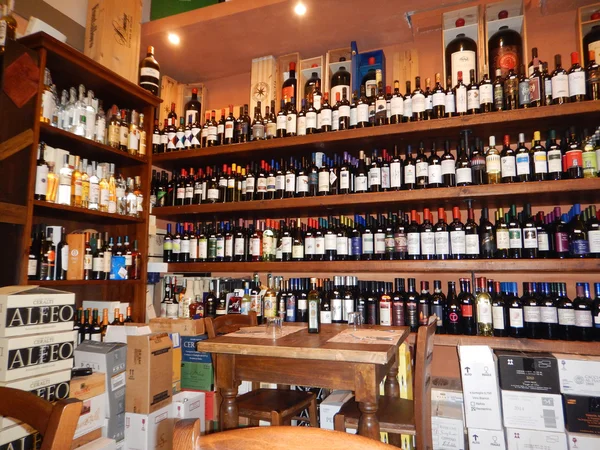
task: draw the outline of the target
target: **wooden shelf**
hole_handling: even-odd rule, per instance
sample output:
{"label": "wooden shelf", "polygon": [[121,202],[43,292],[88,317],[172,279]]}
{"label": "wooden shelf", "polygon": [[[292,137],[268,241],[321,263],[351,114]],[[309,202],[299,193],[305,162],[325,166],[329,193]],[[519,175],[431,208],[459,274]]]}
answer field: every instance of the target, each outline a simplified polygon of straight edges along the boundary
{"label": "wooden shelf", "polygon": [[123,108],[134,108],[139,111],[148,105],[156,107],[161,103],[161,99],[86,56],[72,47],[59,41],[45,33],[39,32],[19,39],[19,43],[35,50],[41,50],[46,52],[46,67],[50,69],[53,81],[58,81],[59,89],[77,86],[83,83],[87,89],[93,90],[96,97],[105,101],[104,108],[108,108],[114,103]]}
{"label": "wooden shelf", "polygon": [[[551,340],[520,339],[508,337],[494,337],[474,336],[452,335],[436,335],[434,343],[436,346],[451,347],[455,347],[459,345],[486,345],[494,349],[560,353],[600,356],[600,343],[596,342],[571,341]],[[406,343],[414,344],[416,340],[416,333],[411,333]]]}
{"label": "wooden shelf", "polygon": [[560,130],[582,115],[587,114],[587,120],[593,120],[594,114],[600,112],[600,100],[525,109],[464,116],[417,122],[405,123],[293,137],[227,145],[153,155],[153,165],[167,169],[171,169],[198,165],[217,161],[221,163],[228,162],[255,160],[264,156],[274,156],[272,150],[285,148],[285,157],[296,156],[317,151],[329,151],[354,149],[391,148],[403,139],[421,139],[429,141],[436,139],[458,139],[460,130],[469,128],[478,135],[505,134],[515,134],[524,130],[540,129],[545,130],[555,127]]}
{"label": "wooden shelf", "polygon": [[543,272],[562,273],[592,273],[600,271],[600,259],[569,259],[563,260],[547,259],[525,260],[506,259],[508,260],[457,260],[435,261],[317,261],[287,262],[228,262],[206,263],[169,263],[169,273],[202,273],[221,272],[250,274],[256,272],[289,273],[321,273],[325,272],[340,273],[354,273],[358,272],[379,273],[436,272],[456,272],[460,273],[477,272],[481,273],[494,272],[510,272],[515,273],[528,272],[539,273]]}
{"label": "wooden shelf", "polygon": [[[134,165],[141,165],[149,163],[147,159],[132,155],[114,148],[74,134],[50,125],[46,123],[40,123],[40,141],[45,141],[49,146],[63,148],[71,153],[81,157],[100,162],[108,162],[115,163],[118,167]],[[57,172],[60,168],[54,168]]]}
{"label": "wooden shelf", "polygon": [[28,280],[27,285],[36,285],[46,287],[57,287],[55,288],[70,286],[124,286],[141,284],[143,280],[58,280],[50,281]]}
{"label": "wooden shelf", "polygon": [[463,206],[467,200],[474,200],[477,206],[505,207],[517,201],[519,205],[530,201],[534,207],[546,205],[556,205],[564,202],[593,203],[597,201],[597,193],[600,188],[600,178],[473,186],[357,194],[325,196],[227,203],[221,203],[153,208],[153,214],[160,218],[173,220],[184,219],[188,216],[223,219],[229,217],[265,217],[273,213],[275,218],[323,216],[342,214],[385,212],[402,208],[428,208]]}
{"label": "wooden shelf", "polygon": [[117,224],[140,223],[144,222],[143,218],[121,215],[86,209],[46,202],[44,201],[34,200],[33,203],[36,216],[65,219],[75,222],[99,222],[105,224]]}

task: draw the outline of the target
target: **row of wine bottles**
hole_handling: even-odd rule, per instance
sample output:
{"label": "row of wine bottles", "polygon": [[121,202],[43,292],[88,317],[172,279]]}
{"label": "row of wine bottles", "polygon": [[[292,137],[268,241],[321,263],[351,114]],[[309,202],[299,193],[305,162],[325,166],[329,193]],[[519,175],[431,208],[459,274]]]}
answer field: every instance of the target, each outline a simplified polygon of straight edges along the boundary
{"label": "row of wine bottles", "polygon": [[[259,281],[235,280],[235,282],[213,279],[210,293],[204,297],[197,295],[189,307],[193,315],[213,318],[227,314],[256,312],[260,323],[271,317],[281,316],[286,322],[309,322],[309,329],[318,331],[321,324],[347,322],[349,313],[358,312],[366,325],[407,326],[414,332],[421,326],[426,325],[430,316],[437,316],[437,334],[493,336],[540,339],[584,340],[600,340],[600,283],[595,283],[595,300],[591,299],[589,283],[581,282],[576,284],[576,297],[572,300],[568,297],[566,283],[558,282],[524,282],[520,296],[517,283],[496,281],[482,277],[475,280],[475,290],[471,290],[471,279],[465,278],[459,279],[460,293],[456,289],[456,282],[449,280],[447,294],[443,293],[441,280],[433,280],[433,292],[428,281],[421,281],[419,292],[415,278],[408,278],[408,290],[404,278],[396,278],[394,283],[377,281],[359,281],[355,276],[336,276],[332,279],[272,277],[269,273],[267,285],[261,287]],[[165,284],[165,299],[169,302],[171,285]],[[223,282],[230,287],[223,290]]]}
{"label": "row of wine bottles", "polygon": [[386,151],[373,150],[370,157],[361,150],[357,159],[346,152],[341,156],[335,153],[330,157],[323,153],[313,153],[311,162],[294,158],[266,161],[248,164],[244,167],[238,165],[208,166],[204,168],[175,171],[170,179],[164,170],[161,175],[153,172],[151,191],[151,205],[159,207],[313,196],[460,186],[505,183],[598,177],[600,164],[600,128],[592,134],[585,130],[580,138],[575,128],[570,127],[559,145],[554,129],[548,132],[546,146],[542,146],[540,133],[535,131],[530,149],[526,146],[524,133],[520,133],[517,147],[513,148],[509,134],[504,136],[502,149],[497,147],[495,136],[489,136],[489,145],[483,150],[481,140],[476,139],[469,152],[468,135],[457,145],[456,158],[450,148],[450,141],[445,141],[444,154],[440,155],[433,141],[429,157],[426,153],[425,146],[421,141],[414,157],[411,145],[407,146],[405,159],[400,158],[396,145],[393,156]]}
{"label": "row of wine bottles", "polygon": [[462,223],[459,206],[452,209],[452,221],[448,223],[445,209],[439,207],[437,223],[428,207],[423,210],[423,221],[416,211],[383,214],[348,217],[308,218],[304,224],[299,220],[279,220],[224,222],[187,223],[177,224],[175,230],[168,224],[163,246],[163,262],[319,261],[368,260],[427,260],[511,258],[571,258],[600,257],[600,215],[594,204],[583,210],[579,204],[574,205],[567,214],[562,214],[559,206],[546,215],[542,212],[532,215],[530,204],[526,204],[518,214],[514,204],[506,214],[501,207],[495,213],[495,224],[490,221],[488,209],[482,208],[479,225],[474,221],[474,208],[468,208],[468,222]]}

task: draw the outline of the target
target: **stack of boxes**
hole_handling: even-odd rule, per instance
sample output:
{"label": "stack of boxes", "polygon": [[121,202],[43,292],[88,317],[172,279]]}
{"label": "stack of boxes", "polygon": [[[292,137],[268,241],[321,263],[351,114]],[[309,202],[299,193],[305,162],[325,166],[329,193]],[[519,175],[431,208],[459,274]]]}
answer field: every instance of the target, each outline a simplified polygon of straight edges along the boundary
{"label": "stack of boxes", "polygon": [[[52,402],[68,398],[69,394],[73,356],[77,340],[76,334],[73,330],[75,311],[75,294],[33,286],[7,286],[0,289],[0,386],[25,390],[33,393],[44,399]],[[5,417],[0,417],[0,448],[33,448],[41,439],[37,431],[26,425]]]}
{"label": "stack of boxes", "polygon": [[432,424],[433,450],[465,450],[465,441],[463,396],[461,383],[459,379],[447,378],[432,378]]}

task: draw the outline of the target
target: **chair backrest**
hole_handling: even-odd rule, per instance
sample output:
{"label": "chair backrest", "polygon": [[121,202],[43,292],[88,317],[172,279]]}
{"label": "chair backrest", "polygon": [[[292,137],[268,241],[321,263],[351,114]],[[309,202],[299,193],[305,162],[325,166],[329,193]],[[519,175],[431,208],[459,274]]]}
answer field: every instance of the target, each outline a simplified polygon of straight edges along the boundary
{"label": "chair backrest", "polygon": [[431,405],[431,366],[433,357],[434,341],[434,337],[437,325],[437,316],[430,316],[427,327],[420,327],[417,334],[415,364],[415,386],[414,384],[415,418],[416,432],[418,443],[418,448],[424,450],[431,450],[433,447],[431,421],[432,408]]}
{"label": "chair backrest", "polygon": [[43,436],[41,450],[63,450],[71,447],[77,423],[81,413],[82,404],[81,400],[71,399],[61,400],[53,404],[29,392],[0,386],[0,416],[10,417],[26,423],[35,429]]}
{"label": "chair backrest", "polygon": [[285,426],[271,427],[241,428],[202,436],[199,440],[200,445],[193,450],[263,450],[267,449],[274,450],[308,449],[315,450],[362,450],[366,449],[379,450],[385,450],[391,448],[387,445],[362,436],[341,432],[311,427]]}
{"label": "chair backrest", "polygon": [[237,331],[242,327],[253,326],[257,326],[257,317],[256,312],[252,311],[248,315],[234,314],[227,314],[214,319],[210,318],[205,318],[205,326],[209,339],[215,338],[218,334],[225,334]]}
{"label": "chair backrest", "polygon": [[175,424],[173,442],[173,450],[194,450],[199,447],[199,441],[201,433],[200,430],[200,419],[184,419],[182,420],[178,420]]}

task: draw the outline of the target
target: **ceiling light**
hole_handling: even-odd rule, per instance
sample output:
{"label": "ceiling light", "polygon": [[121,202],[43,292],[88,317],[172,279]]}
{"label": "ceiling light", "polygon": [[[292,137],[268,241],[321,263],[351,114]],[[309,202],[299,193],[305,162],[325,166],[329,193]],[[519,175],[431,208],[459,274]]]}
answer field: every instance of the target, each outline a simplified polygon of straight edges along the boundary
{"label": "ceiling light", "polygon": [[294,11],[297,15],[302,16],[306,13],[307,9],[305,5],[301,2],[298,2],[295,7],[294,10]]}
{"label": "ceiling light", "polygon": [[171,44],[175,45],[179,45],[180,41],[180,37],[177,34],[171,33],[168,34],[168,39]]}

